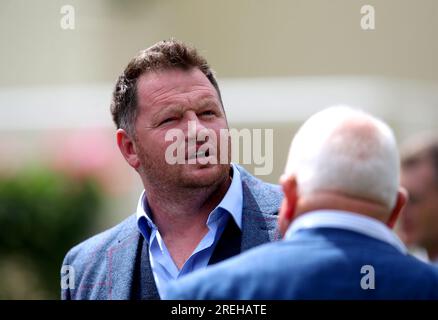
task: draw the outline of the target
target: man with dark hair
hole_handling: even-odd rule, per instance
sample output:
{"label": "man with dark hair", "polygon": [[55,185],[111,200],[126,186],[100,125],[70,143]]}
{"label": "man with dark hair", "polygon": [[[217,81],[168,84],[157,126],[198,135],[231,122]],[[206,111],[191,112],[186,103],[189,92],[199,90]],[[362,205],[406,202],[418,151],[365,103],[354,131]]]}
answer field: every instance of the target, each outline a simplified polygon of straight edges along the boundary
{"label": "man with dark hair", "polygon": [[[118,147],[129,165],[137,171],[143,183],[144,191],[140,197],[136,213],[118,225],[80,244],[69,251],[64,260],[64,266],[69,266],[75,275],[73,283],[62,290],[62,299],[157,299],[164,295],[168,283],[193,271],[201,269],[253,247],[273,240],[277,237],[276,218],[282,196],[279,187],[264,183],[252,176],[241,167],[230,162],[230,139],[226,140],[225,146],[215,144],[210,135],[204,142],[211,145],[205,152],[197,138],[206,130],[218,138],[223,131],[229,130],[218,85],[213,73],[206,61],[192,48],[179,41],[162,41],[143,51],[133,58],[117,81],[113,95],[111,110],[117,129],[116,135]],[[174,143],[167,135],[175,131],[183,133],[183,161],[176,164],[168,159],[169,147]],[[195,124],[194,131],[190,124]]]}
{"label": "man with dark hair", "polygon": [[402,174],[401,178],[402,184],[409,192],[409,200],[405,209],[402,213],[401,218],[399,231],[402,239],[408,246],[419,247],[426,250],[428,258],[431,262],[438,264],[438,135],[429,133],[423,133],[409,139],[402,147],[401,155],[402,159]]}

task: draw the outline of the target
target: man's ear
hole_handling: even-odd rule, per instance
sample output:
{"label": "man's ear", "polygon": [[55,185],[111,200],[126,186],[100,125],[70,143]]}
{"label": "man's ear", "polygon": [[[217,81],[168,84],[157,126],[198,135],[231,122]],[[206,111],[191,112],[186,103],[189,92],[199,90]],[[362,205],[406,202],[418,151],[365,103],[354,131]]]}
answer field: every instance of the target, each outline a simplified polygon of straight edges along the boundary
{"label": "man's ear", "polygon": [[285,176],[283,175],[280,180],[283,189],[284,197],[280,210],[279,215],[278,222],[279,226],[279,230],[282,236],[284,236],[289,226],[294,218],[298,196],[297,193],[297,187],[296,178],[293,176]]}
{"label": "man's ear", "polygon": [[397,199],[396,204],[393,210],[392,211],[390,216],[387,222],[387,224],[389,228],[393,228],[398,218],[400,213],[406,204],[408,199],[408,194],[407,190],[402,187],[400,187],[397,195]]}
{"label": "man's ear", "polygon": [[137,170],[140,166],[140,162],[134,142],[134,141],[127,132],[123,129],[118,129],[116,132],[116,136],[117,144],[122,154],[130,166]]}

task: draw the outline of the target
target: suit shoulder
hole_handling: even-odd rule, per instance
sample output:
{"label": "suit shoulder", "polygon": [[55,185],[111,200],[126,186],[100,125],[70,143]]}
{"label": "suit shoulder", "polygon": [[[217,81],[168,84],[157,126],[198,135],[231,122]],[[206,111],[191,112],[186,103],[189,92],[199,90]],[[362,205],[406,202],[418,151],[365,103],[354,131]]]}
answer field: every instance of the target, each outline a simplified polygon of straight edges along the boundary
{"label": "suit shoulder", "polygon": [[282,193],[280,186],[275,184],[265,182],[251,174],[241,166],[237,166],[241,176],[242,183],[247,186],[251,188],[264,190],[264,191],[273,193],[273,195],[277,195]]}
{"label": "suit shoulder", "polygon": [[276,214],[283,198],[283,193],[280,186],[273,184],[265,182],[247,172],[243,167],[237,166],[241,175],[242,184],[244,196],[248,198],[245,202],[246,209],[250,209],[253,207],[257,207],[262,212],[266,214]]}
{"label": "suit shoulder", "polygon": [[409,263],[412,265],[412,268],[405,268],[408,270],[412,270],[410,271],[414,273],[422,276],[426,282],[430,282],[436,285],[437,290],[438,288],[438,269],[437,267],[430,264],[424,262],[413,256],[409,254],[406,257],[407,262],[408,261],[406,264],[407,267]]}
{"label": "suit shoulder", "polygon": [[91,237],[84,241],[76,245],[68,251],[63,264],[71,264],[74,262],[80,263],[84,261],[84,259],[89,259],[90,255],[94,256],[98,256],[101,252],[105,252],[108,248],[127,237],[132,236],[136,230],[136,220],[135,215],[132,215],[127,218],[115,226]]}

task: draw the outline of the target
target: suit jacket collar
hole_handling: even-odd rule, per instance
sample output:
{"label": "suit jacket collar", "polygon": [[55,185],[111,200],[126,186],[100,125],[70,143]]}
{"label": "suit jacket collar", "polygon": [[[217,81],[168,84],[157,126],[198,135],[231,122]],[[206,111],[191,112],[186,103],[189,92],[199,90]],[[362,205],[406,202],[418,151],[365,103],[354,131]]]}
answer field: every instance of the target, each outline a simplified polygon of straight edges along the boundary
{"label": "suit jacket collar", "polygon": [[126,223],[124,228],[120,231],[115,244],[107,250],[109,286],[108,295],[107,299],[122,300],[130,300],[132,284],[137,258],[139,258],[140,248],[141,243],[140,238],[141,235],[138,229],[135,215],[131,215]]}
{"label": "suit jacket collar", "polygon": [[280,234],[277,227],[277,214],[282,198],[279,186],[269,185],[251,175],[244,168],[238,167],[241,174],[243,193],[243,203],[242,226],[242,244],[241,249],[243,251],[264,243],[280,239]]}
{"label": "suit jacket collar", "polygon": [[[281,195],[279,186],[269,185],[254,177],[243,168],[241,166],[237,166],[241,175],[243,194],[242,227],[242,237],[241,250],[243,251],[267,242],[280,239],[280,235],[277,228],[277,214],[281,199]],[[109,286],[108,295],[107,299],[115,299],[119,300],[130,299],[131,295],[132,282],[133,282],[136,262],[140,257],[139,252],[141,244],[140,238],[141,234],[137,226],[136,214],[134,214],[128,220],[125,226],[120,232],[115,244],[107,250]],[[146,272],[151,276],[147,277],[150,281],[151,298],[159,298],[152,271],[149,261],[149,255],[145,255],[148,261],[142,266],[147,268]]]}

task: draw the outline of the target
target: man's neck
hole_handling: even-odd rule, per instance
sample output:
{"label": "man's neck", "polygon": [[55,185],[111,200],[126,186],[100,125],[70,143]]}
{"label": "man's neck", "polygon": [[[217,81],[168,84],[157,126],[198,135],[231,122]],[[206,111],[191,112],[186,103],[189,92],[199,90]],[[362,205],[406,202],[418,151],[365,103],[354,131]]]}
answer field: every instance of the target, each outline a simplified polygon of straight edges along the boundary
{"label": "man's neck", "polygon": [[186,190],[179,190],[176,192],[155,192],[156,190],[147,189],[147,194],[148,204],[151,210],[152,218],[160,233],[172,258],[179,269],[183,266],[184,262],[188,259],[199,243],[208,232],[208,228],[206,224],[209,214],[221,201],[225,195],[231,183],[231,179],[228,175],[226,180],[218,184],[211,187]]}
{"label": "man's neck", "polygon": [[203,221],[205,225],[210,212],[220,203],[227,191],[232,181],[228,176],[224,181],[212,186],[201,188],[179,189],[180,190],[162,192],[151,188],[146,189],[148,204],[152,212],[152,219],[159,229],[161,234],[163,235],[174,230],[180,230],[181,227],[187,227],[189,224]]}
{"label": "man's neck", "polygon": [[302,198],[298,201],[296,215],[295,217],[313,211],[326,209],[347,211],[356,213],[376,219],[386,224],[389,217],[389,210],[384,206],[364,199],[348,197],[344,195],[332,192],[319,192]]}

